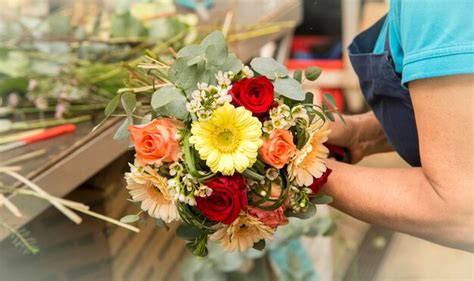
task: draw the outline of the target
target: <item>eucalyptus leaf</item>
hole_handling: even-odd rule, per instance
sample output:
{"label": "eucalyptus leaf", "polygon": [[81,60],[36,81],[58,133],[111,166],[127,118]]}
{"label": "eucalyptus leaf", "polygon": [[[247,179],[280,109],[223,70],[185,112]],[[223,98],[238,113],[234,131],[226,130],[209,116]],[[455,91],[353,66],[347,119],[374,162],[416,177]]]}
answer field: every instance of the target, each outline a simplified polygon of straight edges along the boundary
{"label": "eucalyptus leaf", "polygon": [[170,81],[174,83],[178,87],[184,90],[196,86],[197,81],[199,73],[198,73],[196,65],[190,66],[187,65],[188,61],[188,57],[180,57],[182,58],[177,58],[171,67],[169,73],[169,77]]}
{"label": "eucalyptus leaf", "polygon": [[125,111],[128,116],[132,115],[136,108],[136,98],[135,94],[131,92],[128,92],[121,95],[121,97],[122,105]]}
{"label": "eucalyptus leaf", "polygon": [[314,94],[311,92],[306,92],[305,95],[304,103],[313,104],[314,102]]}
{"label": "eucalyptus leaf", "polygon": [[317,195],[309,200],[314,204],[329,204],[333,202],[333,198],[331,196],[325,195],[320,195],[322,194],[318,195]]}
{"label": "eucalyptus leaf", "polygon": [[204,55],[205,53],[205,48],[199,45],[198,45],[192,44],[194,45],[189,45],[182,48],[177,52],[177,56],[175,57],[179,58],[189,56],[197,56]]}
{"label": "eucalyptus leaf", "polygon": [[294,217],[300,219],[308,219],[312,217],[316,214],[316,206],[310,203],[308,203],[308,207],[307,205],[305,212],[295,213],[291,211],[286,211],[285,214],[288,217]]}
{"label": "eucalyptus leaf", "polygon": [[228,52],[227,43],[224,36],[222,32],[218,31],[214,31],[208,35],[201,41],[200,45],[206,49],[206,55],[209,64],[214,65],[220,65],[224,64],[228,56]]}
{"label": "eucalyptus leaf", "polygon": [[272,58],[266,58],[258,57],[251,60],[250,65],[254,71],[255,70],[258,73],[265,76],[270,79],[273,80],[277,78],[282,78],[288,76],[288,71],[285,66],[284,66]]}
{"label": "eucalyptus leaf", "polygon": [[190,241],[195,240],[198,235],[198,229],[189,225],[184,224],[180,224],[176,230],[176,235],[181,238],[185,240]]}
{"label": "eucalyptus leaf", "polygon": [[131,214],[133,215],[127,215],[121,218],[120,221],[120,222],[129,224],[130,223],[136,222],[141,219],[140,218],[138,215]]}
{"label": "eucalyptus leaf", "polygon": [[294,71],[293,78],[297,81],[301,83],[302,79],[302,71],[299,69],[298,69]]}
{"label": "eucalyptus leaf", "polygon": [[171,86],[166,86],[159,89],[152,95],[151,104],[153,108],[155,110],[166,105],[172,101],[172,100],[177,99],[182,96],[182,91],[179,89],[175,87],[170,85]]}
{"label": "eucalyptus leaf", "polygon": [[299,82],[294,79],[290,78],[283,78],[281,79],[276,79],[273,83],[275,92],[281,95],[291,99],[299,101],[303,101],[305,98],[305,94],[304,90],[302,86]]}
{"label": "eucalyptus leaf", "polygon": [[187,111],[186,104],[186,99],[184,96],[180,95],[180,96],[174,99],[164,106],[156,110],[157,112],[162,114],[165,115],[172,116],[178,119],[183,120],[187,119],[189,115],[189,112]]}
{"label": "eucalyptus leaf", "polygon": [[116,132],[113,138],[115,140],[127,140],[129,137],[129,133],[128,128],[130,124],[131,126],[129,118],[126,118],[119,127]]}
{"label": "eucalyptus leaf", "polygon": [[311,67],[306,68],[305,72],[304,72],[306,79],[310,81],[314,81],[318,79],[322,72],[321,68],[313,66],[309,66]]}
{"label": "eucalyptus leaf", "polygon": [[116,94],[110,101],[107,105],[104,111],[104,113],[107,117],[108,116],[115,112],[116,109],[120,101],[121,95],[122,94]]}
{"label": "eucalyptus leaf", "polygon": [[188,60],[187,64],[188,66],[192,66],[196,64],[200,63],[200,62],[205,60],[205,57],[201,55],[199,55],[194,57],[189,60]]}
{"label": "eucalyptus leaf", "polygon": [[242,63],[234,53],[229,53],[225,62],[220,68],[221,71],[226,72],[231,71],[234,73],[238,73],[242,68]]}

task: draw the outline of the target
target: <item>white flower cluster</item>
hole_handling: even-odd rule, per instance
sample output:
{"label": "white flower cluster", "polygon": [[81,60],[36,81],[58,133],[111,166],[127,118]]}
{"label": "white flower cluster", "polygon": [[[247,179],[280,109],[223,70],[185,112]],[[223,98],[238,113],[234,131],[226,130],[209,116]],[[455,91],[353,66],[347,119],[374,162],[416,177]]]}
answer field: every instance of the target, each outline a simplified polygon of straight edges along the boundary
{"label": "white flower cluster", "polygon": [[[229,85],[224,88],[220,86],[218,87],[204,83],[198,83],[198,89],[192,92],[192,97],[191,101],[186,104],[187,110],[190,112],[195,113],[199,120],[208,120],[211,116],[214,110],[223,105],[227,102],[229,103],[232,101],[232,97],[228,92],[230,85]],[[228,78],[224,75],[221,82],[226,83]]]}
{"label": "white flower cluster", "polygon": [[244,66],[241,71],[241,72],[243,76],[243,77],[250,78],[254,77],[254,73],[248,66]]}
{"label": "white flower cluster", "polygon": [[[192,206],[196,205],[195,197],[206,197],[211,195],[212,189],[198,182],[196,178],[192,177],[189,173],[179,179],[179,177],[168,180],[168,189],[170,194],[174,199],[185,203]],[[170,169],[170,175],[172,170]]]}
{"label": "white flower cluster", "polygon": [[285,104],[281,98],[276,98],[275,101],[278,105],[270,110],[270,120],[265,121],[263,124],[263,132],[268,133],[275,129],[288,129],[296,124],[296,119],[303,119],[309,122],[309,117],[306,110],[302,105],[298,105],[292,108]]}

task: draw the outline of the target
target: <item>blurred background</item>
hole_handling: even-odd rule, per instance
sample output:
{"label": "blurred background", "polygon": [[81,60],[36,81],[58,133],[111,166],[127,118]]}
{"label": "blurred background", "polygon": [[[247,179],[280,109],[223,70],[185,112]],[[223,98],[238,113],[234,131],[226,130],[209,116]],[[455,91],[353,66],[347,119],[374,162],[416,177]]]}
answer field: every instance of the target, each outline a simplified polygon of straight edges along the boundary
{"label": "blurred background", "polygon": [[[0,0],[0,166],[20,166],[21,174],[54,195],[85,203],[93,210],[116,219],[140,209],[128,201],[128,194],[124,187],[123,175],[133,157],[127,150],[127,142],[113,140],[123,117],[108,113],[106,107],[119,88],[127,87],[128,69],[141,60],[146,51],[170,56],[170,48],[175,50],[199,40],[200,36],[216,29],[227,28],[230,47],[245,64],[254,56],[274,57],[292,70],[301,69],[314,65],[322,68],[323,74],[316,82],[304,84],[305,88],[317,93],[331,93],[339,109],[346,114],[357,114],[368,110],[360,92],[358,82],[347,59],[346,48],[356,34],[367,28],[387,12],[390,1],[337,0],[12,0]],[[244,254],[228,255],[212,249],[208,259],[191,258],[182,241],[174,235],[175,225],[170,225],[170,230],[158,227],[153,220],[140,222],[141,233],[137,234],[91,217],[85,217],[81,225],[74,224],[44,201],[25,196],[15,196],[10,199],[21,208],[25,216],[17,218],[0,206],[0,280],[10,281],[25,280],[223,280],[399,281],[474,280],[474,255],[436,245],[413,237],[366,224],[326,206],[319,209],[316,218],[305,223],[296,221],[282,230],[274,244],[265,252],[250,251]],[[359,165],[374,167],[395,167],[408,166],[394,152],[367,157]],[[21,142],[27,137],[59,126],[61,132],[46,140],[30,143]],[[12,231],[19,233],[40,251],[34,255],[24,248]],[[16,180],[0,174],[0,187],[20,185]],[[93,130],[101,122],[101,128]]]}

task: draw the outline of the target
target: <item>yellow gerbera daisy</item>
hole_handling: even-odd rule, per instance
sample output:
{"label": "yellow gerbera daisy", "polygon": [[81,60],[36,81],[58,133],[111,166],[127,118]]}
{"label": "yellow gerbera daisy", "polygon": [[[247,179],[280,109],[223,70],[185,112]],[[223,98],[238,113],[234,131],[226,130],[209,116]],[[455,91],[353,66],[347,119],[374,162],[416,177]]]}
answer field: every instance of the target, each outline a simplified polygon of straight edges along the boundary
{"label": "yellow gerbera daisy", "polygon": [[295,183],[299,186],[308,186],[313,183],[313,179],[321,177],[327,168],[325,160],[327,159],[329,152],[328,148],[324,144],[328,139],[330,131],[328,122],[324,122],[321,118],[310,126],[309,130],[311,137],[310,139],[301,150],[297,151],[295,156],[288,166],[288,172],[290,180],[295,180]]}
{"label": "yellow gerbera daisy", "polygon": [[273,237],[274,230],[256,218],[245,213],[242,213],[231,225],[224,225],[209,237],[211,240],[220,242],[225,250],[231,252],[237,250],[239,247],[241,252],[252,247],[254,244],[262,239],[266,239],[271,240]]}
{"label": "yellow gerbera daisy", "polygon": [[141,209],[146,212],[151,216],[156,218],[160,218],[167,222],[175,220],[179,220],[179,213],[175,204],[167,188],[167,179],[159,175],[155,170],[148,166],[145,166],[142,171],[131,164],[131,172],[124,175],[127,183],[127,188],[134,201],[141,201]]}
{"label": "yellow gerbera daisy", "polygon": [[190,143],[194,144],[199,153],[201,159],[206,160],[206,164],[214,173],[220,172],[224,175],[232,175],[235,171],[242,172],[255,163],[258,153],[258,148],[262,145],[261,134],[261,129],[262,125],[256,117],[253,117],[251,112],[242,107],[236,108],[228,103],[227,103],[215,110],[209,120],[197,121],[192,123]]}

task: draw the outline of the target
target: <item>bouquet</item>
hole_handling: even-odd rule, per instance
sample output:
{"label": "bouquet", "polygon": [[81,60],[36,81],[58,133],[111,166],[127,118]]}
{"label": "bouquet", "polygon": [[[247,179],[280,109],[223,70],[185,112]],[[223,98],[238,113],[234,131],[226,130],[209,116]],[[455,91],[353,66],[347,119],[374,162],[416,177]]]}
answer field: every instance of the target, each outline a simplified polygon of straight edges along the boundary
{"label": "bouquet", "polygon": [[[132,202],[139,203],[143,212],[156,219],[159,226],[174,221],[181,222],[176,235],[188,241],[187,248],[200,257],[206,255],[208,240],[217,241],[227,251],[244,250],[249,248],[264,249],[266,240],[271,240],[277,227],[288,223],[288,217],[309,218],[316,212],[315,204],[331,203],[331,197],[317,194],[332,171],[324,164],[330,150],[324,145],[329,133],[328,120],[334,121],[333,113],[338,113],[330,96],[324,96],[322,106],[314,105],[312,93],[305,93],[301,84],[303,78],[314,82],[322,71],[315,67],[296,71],[291,79],[285,67],[271,58],[255,58],[245,67],[234,53],[229,53],[225,38],[221,32],[216,31],[205,37],[199,45],[188,45],[177,52],[171,51],[175,58],[147,57],[147,62],[141,64],[132,79],[144,76],[153,77],[153,90],[121,92],[109,107],[116,107],[120,99],[128,116],[116,134],[120,137],[130,137],[135,150],[135,162],[125,177]],[[128,215],[122,221],[131,222],[139,219],[138,215]]]}

